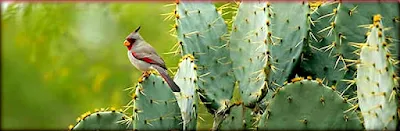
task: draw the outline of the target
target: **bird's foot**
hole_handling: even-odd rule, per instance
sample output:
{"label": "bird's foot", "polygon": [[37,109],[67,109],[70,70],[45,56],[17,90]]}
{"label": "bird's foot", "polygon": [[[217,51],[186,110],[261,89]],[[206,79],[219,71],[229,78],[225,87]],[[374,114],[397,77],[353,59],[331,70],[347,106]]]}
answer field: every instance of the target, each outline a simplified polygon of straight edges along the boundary
{"label": "bird's foot", "polygon": [[142,77],[141,75],[138,80],[139,82],[140,83],[144,81],[144,79],[145,79],[151,75],[152,74],[156,73],[156,71],[151,70],[149,71],[145,71],[142,73]]}
{"label": "bird's foot", "polygon": [[139,77],[138,81],[139,83],[143,82],[145,78],[149,77],[151,73],[150,71],[146,71],[141,74],[143,75]]}
{"label": "bird's foot", "polygon": [[151,71],[146,71],[145,72],[144,71],[142,75],[145,79],[146,78],[150,76],[151,73],[152,75]]}

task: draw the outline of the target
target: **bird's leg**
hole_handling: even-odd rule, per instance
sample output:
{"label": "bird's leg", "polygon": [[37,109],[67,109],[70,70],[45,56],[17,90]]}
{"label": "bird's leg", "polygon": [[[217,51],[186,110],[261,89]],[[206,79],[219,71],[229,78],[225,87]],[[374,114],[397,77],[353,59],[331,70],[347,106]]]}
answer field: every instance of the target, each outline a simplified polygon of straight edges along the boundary
{"label": "bird's leg", "polygon": [[139,77],[138,81],[139,83],[143,82],[145,78],[150,77],[148,76],[152,73],[149,71],[144,71],[140,77]]}

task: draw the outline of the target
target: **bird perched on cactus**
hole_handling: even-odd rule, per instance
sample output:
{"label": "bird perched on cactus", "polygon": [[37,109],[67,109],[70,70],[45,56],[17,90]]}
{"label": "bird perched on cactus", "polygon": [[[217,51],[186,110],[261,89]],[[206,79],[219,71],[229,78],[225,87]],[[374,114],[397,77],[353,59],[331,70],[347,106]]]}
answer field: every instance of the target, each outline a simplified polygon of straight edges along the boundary
{"label": "bird perched on cactus", "polygon": [[125,40],[124,43],[128,50],[128,57],[131,63],[139,70],[143,71],[143,76],[138,80],[141,81],[144,75],[144,77],[145,77],[149,75],[149,71],[154,70],[156,70],[162,77],[167,83],[169,85],[173,92],[180,92],[180,88],[177,85],[168,74],[167,69],[167,68],[163,59],[158,55],[153,47],[145,41],[139,33],[140,27],[140,25],[136,30],[128,35]]}

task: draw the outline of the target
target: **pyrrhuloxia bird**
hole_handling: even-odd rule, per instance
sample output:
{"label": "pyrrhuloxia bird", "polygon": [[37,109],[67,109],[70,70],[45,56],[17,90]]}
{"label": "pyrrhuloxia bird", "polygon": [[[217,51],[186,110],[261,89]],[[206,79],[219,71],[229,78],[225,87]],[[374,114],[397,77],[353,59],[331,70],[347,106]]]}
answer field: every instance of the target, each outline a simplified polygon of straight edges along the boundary
{"label": "pyrrhuloxia bird", "polygon": [[167,69],[167,68],[164,61],[156,52],[154,48],[143,39],[139,33],[140,27],[140,25],[136,30],[127,36],[125,42],[124,40],[124,44],[128,49],[128,57],[131,63],[139,70],[144,71],[145,74],[149,71],[153,69],[157,70],[162,77],[167,83],[169,85],[173,92],[180,92],[180,89],[168,74]]}

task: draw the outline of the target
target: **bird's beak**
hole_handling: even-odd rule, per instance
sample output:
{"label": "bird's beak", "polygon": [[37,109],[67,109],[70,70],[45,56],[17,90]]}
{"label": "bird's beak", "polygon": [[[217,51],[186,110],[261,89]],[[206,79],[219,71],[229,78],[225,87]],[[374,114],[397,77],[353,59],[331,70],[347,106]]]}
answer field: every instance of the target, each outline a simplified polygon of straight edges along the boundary
{"label": "bird's beak", "polygon": [[124,42],[125,47],[126,46],[129,46],[130,44],[131,43],[126,40]]}

